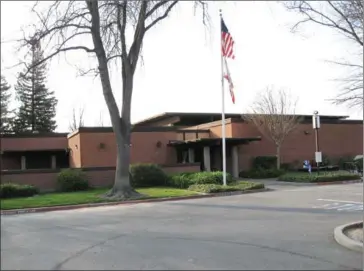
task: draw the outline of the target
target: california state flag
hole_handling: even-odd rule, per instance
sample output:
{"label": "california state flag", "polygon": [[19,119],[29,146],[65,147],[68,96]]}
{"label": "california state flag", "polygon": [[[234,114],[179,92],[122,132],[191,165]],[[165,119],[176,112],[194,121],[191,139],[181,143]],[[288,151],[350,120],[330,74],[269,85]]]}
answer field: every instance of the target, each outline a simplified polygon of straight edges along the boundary
{"label": "california state flag", "polygon": [[223,75],[224,79],[226,79],[228,82],[229,86],[229,90],[233,104],[235,104],[234,86],[230,73],[226,59],[225,57],[224,62],[225,70],[225,74]]}

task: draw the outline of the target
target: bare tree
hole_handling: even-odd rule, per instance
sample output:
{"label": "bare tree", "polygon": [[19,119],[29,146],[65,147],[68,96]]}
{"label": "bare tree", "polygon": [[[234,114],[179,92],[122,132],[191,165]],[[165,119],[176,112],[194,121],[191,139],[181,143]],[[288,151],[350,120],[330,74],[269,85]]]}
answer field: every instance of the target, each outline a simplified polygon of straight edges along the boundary
{"label": "bare tree", "polygon": [[295,113],[295,109],[297,100],[293,102],[286,91],[282,89],[276,91],[272,88],[267,88],[266,90],[258,94],[257,98],[253,103],[251,107],[252,114],[247,114],[243,115],[243,119],[250,123],[254,124],[259,131],[263,134],[263,136],[275,143],[277,160],[277,169],[280,169],[280,153],[281,147],[287,135],[295,129],[300,122],[300,118]]}
{"label": "bare tree", "polygon": [[[100,78],[104,97],[110,116],[111,122],[116,139],[117,147],[117,158],[114,187],[104,196],[118,199],[139,198],[140,194],[135,191],[130,184],[129,169],[130,160],[131,114],[131,104],[133,89],[133,81],[145,34],[168,16],[173,8],[177,5],[178,1],[122,1],[118,0],[106,1],[98,1],[94,0],[78,1],[72,0],[70,1],[53,1],[46,10],[42,12],[38,11],[37,4],[33,9],[39,19],[35,35],[40,42],[50,45],[49,55],[44,58],[44,62],[61,53],[71,51],[82,51],[96,58],[98,63],[97,72]],[[122,94],[122,102],[121,115],[111,87],[109,67],[113,61],[121,66]],[[207,12],[207,4],[203,1],[195,1],[195,7],[202,7],[204,22],[208,21]],[[126,34],[126,29],[135,31],[131,41]],[[92,47],[86,44],[89,39]],[[24,38],[25,44],[30,39]]]}
{"label": "bare tree", "polygon": [[342,81],[342,89],[340,94],[333,101],[337,104],[346,104],[349,106],[359,106],[363,107],[363,27],[364,15],[363,0],[352,0],[350,1],[289,1],[283,2],[287,9],[301,14],[303,18],[294,25],[291,30],[295,31],[302,23],[311,22],[326,27],[344,35],[348,40],[353,42],[358,48],[357,63],[353,63],[350,61],[332,61],[330,62],[346,68],[349,75],[345,78],[337,81]]}
{"label": "bare tree", "polygon": [[72,118],[70,123],[69,124],[69,130],[72,132],[76,131],[79,128],[84,126],[84,117],[83,119],[84,111],[84,107],[82,107],[78,110],[78,114],[76,114],[76,112],[75,108],[73,108],[72,113]]}
{"label": "bare tree", "polygon": [[96,123],[96,126],[100,127],[104,127],[105,126],[103,116],[103,112],[101,112],[100,111],[99,116],[98,120],[94,123]]}

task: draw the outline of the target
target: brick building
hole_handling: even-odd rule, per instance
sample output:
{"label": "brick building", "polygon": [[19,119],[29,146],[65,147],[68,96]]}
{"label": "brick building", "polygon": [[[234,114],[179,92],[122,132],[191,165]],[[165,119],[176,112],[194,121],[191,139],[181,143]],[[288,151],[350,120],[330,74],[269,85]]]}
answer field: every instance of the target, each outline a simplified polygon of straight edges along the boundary
{"label": "brick building", "polygon": [[[112,129],[108,127],[82,127],[76,132],[69,134],[60,133],[21,135],[2,135],[1,140],[1,182],[7,182],[28,183],[36,185],[45,190],[52,190],[55,186],[56,175],[60,168],[83,168],[93,185],[107,185],[112,183],[116,158],[116,144]],[[221,150],[221,115],[205,113],[165,113],[134,124],[132,136],[131,157],[132,163],[158,163],[168,172],[211,170],[217,170],[222,168]],[[239,114],[226,114],[227,171],[237,176],[240,171],[249,168],[251,160],[254,156],[269,155],[275,155],[275,148],[272,142],[262,136],[253,125],[245,122]],[[363,153],[363,120],[349,120],[344,116],[321,116],[320,143],[320,148],[323,154],[331,158],[336,158],[359,155]],[[303,160],[314,158],[315,147],[314,134],[311,123],[312,119],[311,115],[302,116],[302,123],[286,139],[281,150],[281,163],[293,163],[300,167]]]}

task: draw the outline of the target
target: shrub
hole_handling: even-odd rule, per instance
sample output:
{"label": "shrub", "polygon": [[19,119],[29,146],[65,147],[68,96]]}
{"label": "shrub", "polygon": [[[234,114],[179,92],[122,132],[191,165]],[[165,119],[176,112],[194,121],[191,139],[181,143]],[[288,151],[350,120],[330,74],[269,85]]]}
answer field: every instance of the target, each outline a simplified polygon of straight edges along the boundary
{"label": "shrub", "polygon": [[57,179],[60,191],[66,192],[87,190],[89,188],[89,184],[84,173],[82,170],[76,169],[64,169],[58,174]]}
{"label": "shrub", "polygon": [[280,176],[285,173],[285,171],[281,169],[282,170],[272,169],[266,169],[268,170],[260,169],[251,169],[253,170],[246,171],[242,171],[239,173],[239,177],[244,178],[259,179],[272,178],[276,178]]}
{"label": "shrub", "polygon": [[[182,188],[187,188],[191,185],[196,184],[217,184],[219,185],[223,183],[223,173],[219,171],[215,171],[217,172],[205,172],[183,173],[175,174],[170,176],[168,184],[173,187]],[[235,181],[234,180],[231,174],[227,173],[226,178],[227,184],[231,184]]]}
{"label": "shrub", "polygon": [[264,184],[259,183],[247,182],[241,182],[241,183],[234,185],[230,186],[226,186],[215,184],[199,184],[191,185],[188,189],[192,191],[203,193],[212,193],[227,192],[240,191],[244,191],[264,188]]}
{"label": "shrub", "polygon": [[[193,183],[196,184],[222,184],[223,182],[223,172],[219,171],[214,171],[216,172],[199,172],[192,175],[189,177],[191,178]],[[233,182],[233,178],[231,174],[227,173],[226,174],[226,180],[227,184],[229,184]]]}
{"label": "shrub", "polygon": [[189,186],[193,184],[192,179],[191,181],[190,175],[178,174],[174,174],[169,177],[168,184],[169,186],[178,188],[185,189],[189,187]]}
{"label": "shrub", "polygon": [[30,185],[23,185],[10,183],[0,184],[0,198],[7,198],[26,197],[30,197],[35,195],[39,193],[39,191],[37,187]]}
{"label": "shrub", "polygon": [[282,170],[288,171],[294,169],[294,165],[289,163],[282,163],[280,167],[281,171]]}
{"label": "shrub", "polygon": [[363,171],[363,158],[362,158],[355,160],[355,163],[360,171]]}
{"label": "shrub", "polygon": [[361,178],[360,176],[348,172],[342,171],[326,172],[322,171],[319,174],[315,173],[308,174],[310,173],[295,172],[287,173],[283,175],[278,178],[279,181],[294,182],[305,182],[309,183],[320,182],[343,181],[350,180],[357,180]]}
{"label": "shrub", "polygon": [[322,161],[321,166],[325,166],[332,165],[333,160],[328,157],[327,155],[323,155],[322,157]]}
{"label": "shrub", "polygon": [[258,156],[253,158],[252,168],[255,169],[272,169],[276,168],[277,161],[277,157],[275,156]]}
{"label": "shrub", "polygon": [[163,171],[161,167],[155,164],[133,164],[130,168],[130,172],[132,179],[132,183],[133,187],[145,187],[162,186],[167,184],[167,180],[168,178],[164,171]]}

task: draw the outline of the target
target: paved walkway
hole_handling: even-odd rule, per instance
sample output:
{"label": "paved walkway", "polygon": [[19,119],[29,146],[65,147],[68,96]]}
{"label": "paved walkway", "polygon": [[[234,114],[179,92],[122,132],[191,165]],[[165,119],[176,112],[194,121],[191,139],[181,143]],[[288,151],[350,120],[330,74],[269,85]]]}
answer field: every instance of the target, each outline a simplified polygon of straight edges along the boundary
{"label": "paved walkway", "polygon": [[326,200],[362,202],[362,183],[342,185],[291,187],[282,188],[271,192],[175,202],[149,203],[127,206],[105,207],[46,213],[6,216],[1,218],[1,269],[54,270],[121,270],[131,269],[168,270],[226,269],[230,270],[259,269],[302,270],[345,270],[362,269],[362,254],[344,249],[333,240],[333,229],[337,226],[362,219],[362,211],[353,209],[345,211],[331,208],[325,208]]}

